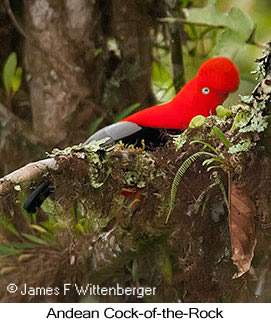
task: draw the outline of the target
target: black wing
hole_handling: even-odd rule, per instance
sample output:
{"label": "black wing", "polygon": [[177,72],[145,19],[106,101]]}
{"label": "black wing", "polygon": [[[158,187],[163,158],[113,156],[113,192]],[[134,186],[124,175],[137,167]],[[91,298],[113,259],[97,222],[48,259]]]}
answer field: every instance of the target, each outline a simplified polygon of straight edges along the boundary
{"label": "black wing", "polygon": [[[142,139],[147,149],[151,149],[160,145],[166,142],[167,138],[165,138],[163,131],[167,131],[164,129],[152,128],[140,126],[132,122],[124,121],[106,127],[100,130],[90,137],[84,144],[85,145],[89,143],[94,140],[98,141],[105,138],[108,138],[104,145],[107,145],[121,140],[125,144],[132,144],[136,146],[141,146]],[[177,132],[180,133],[180,131]]]}

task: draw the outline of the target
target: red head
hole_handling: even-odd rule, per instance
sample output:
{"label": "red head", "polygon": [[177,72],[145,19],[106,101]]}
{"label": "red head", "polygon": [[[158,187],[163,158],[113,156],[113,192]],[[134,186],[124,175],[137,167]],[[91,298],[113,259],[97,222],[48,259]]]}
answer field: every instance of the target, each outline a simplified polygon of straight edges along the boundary
{"label": "red head", "polygon": [[225,57],[215,57],[205,62],[200,68],[196,77],[186,84],[171,102],[159,106],[155,106],[141,111],[126,118],[122,121],[130,121],[146,127],[181,129],[187,128],[192,118],[198,115],[208,116],[210,113],[215,114],[217,106],[223,103],[230,93],[236,91],[239,86],[239,74],[237,68],[231,60]]}
{"label": "red head", "polygon": [[237,90],[240,82],[238,69],[233,62],[229,59],[225,57],[215,57],[202,64],[198,72],[197,77],[199,81],[205,86],[218,93],[223,92],[228,94]]}

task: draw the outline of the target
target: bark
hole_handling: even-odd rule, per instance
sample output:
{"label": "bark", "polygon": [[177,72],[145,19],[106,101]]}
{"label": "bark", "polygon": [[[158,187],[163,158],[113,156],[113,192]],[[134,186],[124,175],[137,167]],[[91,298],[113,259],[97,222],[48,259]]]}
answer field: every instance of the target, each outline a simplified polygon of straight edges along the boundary
{"label": "bark", "polygon": [[94,56],[95,49],[101,46],[101,30],[99,18],[94,2],[86,0],[73,1],[69,0],[62,1],[44,0],[25,1],[25,25],[31,41],[26,43],[25,58],[27,67],[31,77],[29,84],[33,117],[33,129],[43,142],[49,145],[57,145],[64,141],[68,143],[86,137],[88,127],[98,109],[95,98],[100,89],[100,79],[99,75],[102,68],[102,61]]}
{"label": "bark", "polygon": [[[30,39],[26,44],[26,65],[31,77],[29,82],[33,115],[33,127],[35,132],[46,145],[68,144],[77,142],[86,138],[90,124],[96,119],[99,114],[103,114],[107,122],[112,122],[112,116],[133,104],[138,102],[145,106],[152,104],[152,98],[150,81],[151,77],[152,47],[149,31],[150,27],[150,19],[148,14],[142,12],[134,0],[129,0],[124,3],[120,1],[102,1],[94,2],[87,0],[64,0],[57,2],[50,0],[32,0],[25,2],[25,22],[28,35]],[[108,52],[107,47],[107,37],[115,37],[120,53],[119,59],[112,51]]]}

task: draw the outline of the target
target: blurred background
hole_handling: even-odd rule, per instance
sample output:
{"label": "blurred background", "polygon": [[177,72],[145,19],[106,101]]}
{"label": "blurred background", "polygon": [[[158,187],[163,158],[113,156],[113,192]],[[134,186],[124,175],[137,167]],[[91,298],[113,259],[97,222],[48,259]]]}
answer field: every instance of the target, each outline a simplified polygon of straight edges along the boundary
{"label": "blurred background", "polygon": [[265,42],[271,41],[271,2],[267,0],[208,0],[101,0],[97,1],[77,0],[9,0],[3,0],[0,5],[0,64],[1,70],[0,101],[0,176],[6,174],[30,161],[45,158],[45,151],[49,151],[54,147],[63,147],[85,141],[87,137],[101,127],[119,120],[131,113],[155,104],[169,101],[185,83],[195,76],[200,65],[209,58],[216,55],[224,55],[234,60],[240,70],[241,84],[239,91],[228,99],[225,105],[238,102],[240,94],[249,94],[256,84],[256,76],[250,73],[256,69],[255,59],[261,55]]}

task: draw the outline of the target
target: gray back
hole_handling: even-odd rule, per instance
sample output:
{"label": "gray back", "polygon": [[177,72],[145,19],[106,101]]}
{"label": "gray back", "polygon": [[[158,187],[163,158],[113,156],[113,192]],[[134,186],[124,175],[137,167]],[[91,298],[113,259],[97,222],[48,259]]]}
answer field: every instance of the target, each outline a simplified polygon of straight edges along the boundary
{"label": "gray back", "polygon": [[122,121],[124,122],[119,122],[108,126],[103,128],[95,133],[85,141],[83,145],[86,145],[92,141],[97,141],[108,137],[109,138],[107,142],[104,144],[109,144],[118,141],[135,133],[141,130],[143,128],[132,122],[126,121]]}

